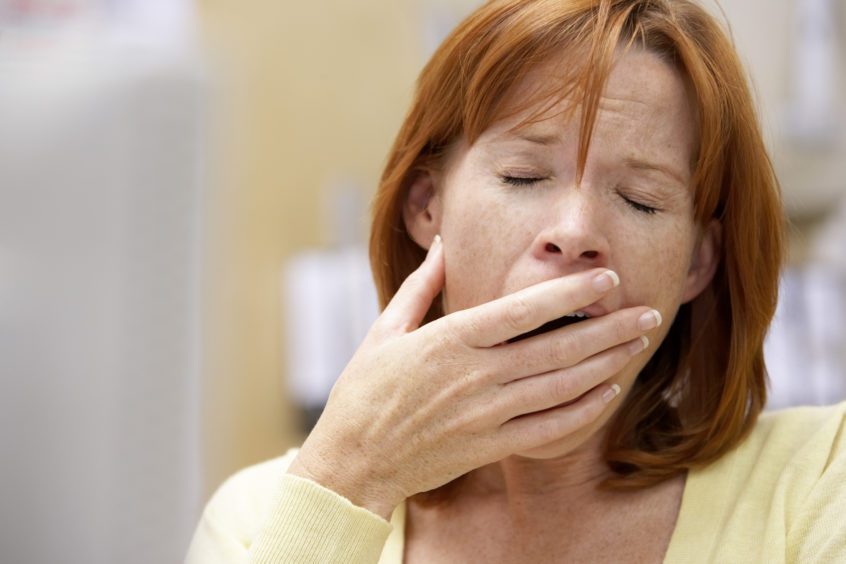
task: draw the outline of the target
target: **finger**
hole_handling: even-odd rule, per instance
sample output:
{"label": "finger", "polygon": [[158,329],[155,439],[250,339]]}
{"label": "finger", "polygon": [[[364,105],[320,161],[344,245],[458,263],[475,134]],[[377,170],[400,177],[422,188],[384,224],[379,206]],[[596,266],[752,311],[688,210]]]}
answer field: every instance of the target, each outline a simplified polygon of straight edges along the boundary
{"label": "finger", "polygon": [[484,352],[491,355],[490,362],[501,368],[501,383],[576,365],[584,360],[601,352],[637,338],[661,324],[661,314],[647,307],[640,306],[620,310],[603,316],[589,319],[540,335],[512,343],[508,343]]}
{"label": "finger", "polygon": [[543,446],[564,438],[586,427],[598,419],[609,407],[620,391],[620,386],[603,384],[592,389],[571,404],[518,417],[507,422],[500,427],[499,432],[503,447],[509,449],[511,453],[529,450]]}
{"label": "finger", "polygon": [[570,368],[557,370],[511,382],[502,386],[498,391],[499,399],[493,409],[498,409],[502,423],[519,416],[544,411],[574,401],[593,388],[616,376],[628,365],[631,360],[647,348],[649,341],[644,335],[633,340],[597,354]]}
{"label": "finger", "polygon": [[383,312],[379,320],[385,329],[406,332],[412,331],[418,327],[431,306],[432,302],[442,289],[444,285],[443,243],[439,235],[436,235],[429,249],[426,257],[419,267],[406,278]]}
{"label": "finger", "polygon": [[528,332],[546,323],[594,303],[619,284],[619,276],[609,269],[593,269],[584,272],[546,281],[484,304],[457,313],[454,326],[458,336],[468,345],[478,347],[491,347]]}

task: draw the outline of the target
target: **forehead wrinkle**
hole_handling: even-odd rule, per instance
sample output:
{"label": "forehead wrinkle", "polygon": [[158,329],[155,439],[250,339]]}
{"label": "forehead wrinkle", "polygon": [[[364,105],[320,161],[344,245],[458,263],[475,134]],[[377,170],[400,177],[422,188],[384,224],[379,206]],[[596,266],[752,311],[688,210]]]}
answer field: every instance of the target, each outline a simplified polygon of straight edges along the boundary
{"label": "forehead wrinkle", "polygon": [[[566,108],[573,107],[573,101],[564,97],[555,106],[559,110],[544,118],[527,122],[519,122],[513,126],[501,131],[496,132],[492,137],[491,141],[508,141],[516,139],[525,141],[542,146],[559,145],[563,143],[563,136],[560,132],[561,126],[570,127],[577,126],[579,122],[580,108],[579,104],[575,104],[575,112],[569,113]],[[612,97],[605,95],[600,98],[598,109],[601,113],[620,114],[625,114],[625,110],[620,107],[630,103],[649,108],[651,104],[636,99]]]}
{"label": "forehead wrinkle", "polygon": [[555,128],[542,127],[537,124],[519,125],[498,131],[492,131],[489,136],[483,136],[480,140],[485,144],[494,144],[511,143],[517,141],[525,142],[542,147],[548,147],[554,145],[559,145],[563,143],[564,139],[561,133]]}
{"label": "forehead wrinkle", "polygon": [[687,188],[689,181],[680,173],[670,166],[660,163],[651,162],[637,157],[631,156],[624,159],[624,165],[630,169],[656,172],[670,178],[683,187]]}
{"label": "forehead wrinkle", "polygon": [[[650,116],[655,116],[656,111],[661,104],[651,103],[632,98],[603,96],[600,102],[600,111],[597,119],[598,123],[606,119],[619,120],[636,123],[645,119],[650,120]],[[658,173],[687,189],[690,181],[685,172],[666,162],[662,162],[653,151],[647,150],[647,154],[630,154],[623,157],[622,161],[625,166],[631,169]],[[625,107],[630,104],[636,106],[643,107],[646,111],[637,116]],[[652,132],[656,134],[663,130],[653,121]],[[668,111],[675,113],[677,109],[671,104],[664,105]],[[651,149],[649,143],[639,146],[644,149]]]}
{"label": "forehead wrinkle", "polygon": [[632,98],[608,96],[607,94],[601,97],[599,103],[599,109],[605,109],[606,106],[614,106],[625,105],[626,103],[630,103],[648,107],[651,106],[646,102]]}
{"label": "forehead wrinkle", "polygon": [[554,134],[548,134],[537,132],[537,133],[529,131],[525,131],[521,132],[516,132],[512,134],[518,139],[542,146],[549,146],[563,143],[560,135]]}
{"label": "forehead wrinkle", "polygon": [[[524,142],[540,148],[565,145],[565,141],[579,124],[580,108],[577,103],[573,109],[573,100],[566,97],[561,99],[546,112],[548,117],[536,120],[522,121],[518,115],[491,131],[480,140],[494,146],[506,143]],[[655,113],[657,108],[654,97],[647,101],[641,99],[626,97],[624,92],[609,95],[607,91],[598,99],[598,111],[596,127],[607,120],[641,121],[636,117]],[[624,157],[617,161],[627,168],[658,173],[684,188],[688,188],[689,180],[684,173],[667,163],[663,163],[651,156],[635,154]],[[576,111],[570,113],[565,110],[569,107]],[[530,112],[532,108],[526,108],[523,115]]]}

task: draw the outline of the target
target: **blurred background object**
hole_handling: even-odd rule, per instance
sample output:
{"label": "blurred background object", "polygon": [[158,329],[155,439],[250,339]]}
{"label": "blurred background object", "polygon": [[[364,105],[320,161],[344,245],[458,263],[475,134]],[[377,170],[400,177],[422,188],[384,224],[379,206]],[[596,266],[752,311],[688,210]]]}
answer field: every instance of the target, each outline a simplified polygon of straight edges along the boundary
{"label": "blurred background object", "polygon": [[[442,39],[480,0],[329,0],[321,3],[239,0],[0,0],[0,347],[0,441],[8,456],[0,489],[0,560],[7,562],[180,562],[205,500],[236,469],[277,455],[300,442],[319,412],[326,394],[378,312],[366,257],[368,206],[390,145],[409,104],[416,75]],[[846,399],[846,95],[846,8],[836,0],[722,0],[721,4],[752,78],[791,220],[791,256],[777,318],[766,350],[772,378],[772,407]],[[722,19],[715,2],[703,0]]]}
{"label": "blurred background object", "polygon": [[[790,259],[783,277],[779,306],[765,349],[771,384],[770,409],[802,404],[823,404],[846,400],[846,209],[846,60],[846,6],[835,0],[796,0],[773,2],[765,0],[736,0],[720,2],[732,27],[737,47],[747,66],[758,98],[765,134],[782,188],[790,223]],[[762,14],[766,14],[766,25],[762,25]]]}
{"label": "blurred background object", "polygon": [[321,414],[333,385],[378,316],[378,302],[370,270],[367,249],[361,227],[366,220],[366,204],[363,190],[354,184],[341,182],[324,191],[324,213],[328,215],[326,239],[326,248],[305,250],[287,259],[282,282],[283,301],[283,317],[287,330],[287,342],[282,344],[287,357],[286,376],[292,400],[301,412],[299,431],[306,434],[312,428]]}
{"label": "blurred background object", "polygon": [[141,563],[181,561],[202,498],[199,438],[200,346],[200,229],[203,195],[202,163],[206,133],[206,90],[202,58],[194,46],[193,6],[187,2],[55,1],[7,1],[0,4],[0,303],[0,439],[4,455],[0,495],[0,561],[12,563]]}

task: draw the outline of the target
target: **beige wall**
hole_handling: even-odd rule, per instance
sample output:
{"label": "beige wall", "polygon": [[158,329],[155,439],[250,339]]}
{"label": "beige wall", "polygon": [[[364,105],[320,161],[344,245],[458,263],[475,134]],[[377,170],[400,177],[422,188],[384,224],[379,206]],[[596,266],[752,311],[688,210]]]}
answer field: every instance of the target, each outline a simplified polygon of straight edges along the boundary
{"label": "beige wall", "polygon": [[420,2],[393,0],[329,0],[317,3],[270,0],[208,0],[199,2],[200,16],[212,61],[212,75],[218,85],[214,112],[216,139],[206,219],[207,247],[207,282],[203,395],[203,458],[206,496],[235,469],[276,455],[301,440],[284,388],[279,295],[280,268],[287,256],[304,247],[326,243],[321,225],[322,190],[339,177],[361,184],[368,198],[375,186],[386,153],[409,102],[414,80],[425,57],[418,16],[424,12]]}

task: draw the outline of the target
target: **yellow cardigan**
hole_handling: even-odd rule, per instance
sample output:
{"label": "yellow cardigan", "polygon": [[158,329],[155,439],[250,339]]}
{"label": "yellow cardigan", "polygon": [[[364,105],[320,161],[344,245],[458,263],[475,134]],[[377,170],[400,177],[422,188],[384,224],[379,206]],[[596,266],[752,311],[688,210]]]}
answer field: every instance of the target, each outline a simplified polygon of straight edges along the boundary
{"label": "yellow cardigan", "polygon": [[[822,408],[798,408],[762,415],[751,435],[740,446],[710,466],[688,473],[678,520],[664,561],[668,563],[777,563],[781,562],[818,563],[846,562],[846,403]],[[398,506],[390,523],[316,483],[284,473],[297,451],[293,450],[281,457],[240,471],[223,483],[206,507],[188,552],[187,564],[260,563],[362,563],[401,564],[403,555],[405,504]]]}

